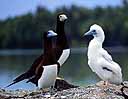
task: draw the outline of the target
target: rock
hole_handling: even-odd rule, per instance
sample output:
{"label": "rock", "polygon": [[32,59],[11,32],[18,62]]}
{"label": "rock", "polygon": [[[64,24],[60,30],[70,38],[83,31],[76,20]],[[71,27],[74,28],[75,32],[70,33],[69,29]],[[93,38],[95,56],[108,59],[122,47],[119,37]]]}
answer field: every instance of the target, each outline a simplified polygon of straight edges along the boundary
{"label": "rock", "polygon": [[[54,94],[50,94],[50,92],[48,91],[45,92],[44,90],[12,90],[0,89],[0,99],[11,99],[9,98],[13,99],[18,98],[23,99],[21,98],[30,99],[128,99],[128,88],[125,86],[127,85],[126,82],[128,83],[126,80],[125,85],[119,85],[109,84],[106,86],[102,86],[104,85],[99,84],[100,82],[94,85],[89,86],[85,87],[80,87],[70,84],[66,81],[61,79],[60,81],[58,80],[57,84],[61,86],[57,87],[62,89],[60,90],[58,89]],[[72,85],[71,86],[71,87],[68,86]]]}

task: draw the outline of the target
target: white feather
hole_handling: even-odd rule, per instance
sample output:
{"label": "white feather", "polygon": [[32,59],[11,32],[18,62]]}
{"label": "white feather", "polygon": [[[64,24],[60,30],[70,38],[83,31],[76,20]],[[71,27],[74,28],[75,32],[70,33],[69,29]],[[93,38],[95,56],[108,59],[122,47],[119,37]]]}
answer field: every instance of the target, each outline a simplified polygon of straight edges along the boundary
{"label": "white feather", "polygon": [[57,74],[57,64],[55,64],[53,65],[43,66],[44,69],[40,79],[38,81],[38,87],[41,88],[48,88],[52,86],[54,86],[56,80]]}
{"label": "white feather", "polygon": [[[95,72],[102,80],[111,82],[112,83],[118,84],[122,82],[122,74],[120,66],[115,62],[112,59],[111,54],[110,56],[106,50],[102,48],[102,44],[104,40],[105,36],[104,38],[104,33],[101,27],[97,25],[92,25],[94,26],[91,26],[90,30],[93,29],[95,29],[97,33],[96,35],[92,35],[94,36],[93,40],[90,41],[88,49],[88,64],[94,73]],[[103,67],[107,68],[108,69],[103,69]]]}
{"label": "white feather", "polygon": [[107,61],[111,62],[112,60],[111,54],[110,56],[109,54],[106,50],[102,48],[100,52],[101,52],[101,54]]}
{"label": "white feather", "polygon": [[58,61],[60,65],[61,67],[62,65],[65,61],[66,61],[70,54],[70,49],[64,49]]}

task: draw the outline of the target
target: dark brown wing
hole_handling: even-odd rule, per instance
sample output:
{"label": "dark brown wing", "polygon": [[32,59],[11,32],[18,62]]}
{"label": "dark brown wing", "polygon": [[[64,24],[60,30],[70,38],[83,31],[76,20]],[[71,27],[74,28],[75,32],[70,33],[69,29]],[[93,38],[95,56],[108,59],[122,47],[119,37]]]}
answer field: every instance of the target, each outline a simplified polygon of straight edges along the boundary
{"label": "dark brown wing", "polygon": [[[29,82],[34,83],[37,87],[38,85],[38,81],[40,78],[44,69],[43,66],[40,66],[37,70],[37,71],[34,77],[28,80],[27,83]],[[59,73],[60,69],[60,65],[61,64],[57,63],[58,69],[57,76]]]}
{"label": "dark brown wing", "polygon": [[22,74],[15,79],[14,79],[12,83],[5,87],[8,87],[23,80],[26,79],[30,79],[31,78],[36,74],[35,71],[37,67],[39,68],[40,67],[40,63],[43,61],[44,57],[44,55],[42,54],[37,58],[36,59],[33,63],[29,70],[26,72]]}
{"label": "dark brown wing", "polygon": [[35,71],[37,67],[39,67],[41,61],[43,61],[43,54],[41,54],[33,63],[29,70],[23,74],[20,75],[20,76],[13,80],[14,81],[21,80],[19,81],[26,79],[27,79],[33,76],[34,74],[35,76]]}
{"label": "dark brown wing", "polygon": [[30,82],[34,83],[34,85],[35,83],[37,87],[38,85],[38,81],[42,74],[43,70],[43,65],[45,60],[45,58],[43,58],[44,60],[41,60],[37,67],[35,68],[34,72],[34,76],[27,81],[27,83]]}
{"label": "dark brown wing", "polygon": [[41,76],[43,71],[43,67],[42,66],[38,68],[38,72],[33,78],[29,79],[26,83],[30,82],[36,85],[37,87],[38,85],[38,80],[39,80]]}

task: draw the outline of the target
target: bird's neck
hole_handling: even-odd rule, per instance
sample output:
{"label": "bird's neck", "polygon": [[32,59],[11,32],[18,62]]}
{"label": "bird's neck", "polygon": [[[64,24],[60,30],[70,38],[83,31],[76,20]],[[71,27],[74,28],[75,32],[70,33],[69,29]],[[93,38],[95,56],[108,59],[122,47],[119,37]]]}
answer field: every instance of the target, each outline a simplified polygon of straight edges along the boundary
{"label": "bird's neck", "polygon": [[94,40],[91,40],[89,44],[88,51],[89,51],[93,52],[98,50],[98,49],[102,48],[102,43],[96,40],[96,39],[92,39]]}
{"label": "bird's neck", "polygon": [[59,37],[60,36],[65,35],[64,28],[64,24],[66,23],[58,21],[57,20],[57,24],[56,31]]}
{"label": "bird's neck", "polygon": [[94,39],[91,40],[89,44],[88,51],[88,56],[92,56],[96,54],[98,54],[99,49],[103,48],[102,47],[102,42],[98,42],[100,41],[98,40],[94,38]]}
{"label": "bird's neck", "polygon": [[101,45],[104,41],[105,37],[104,35],[97,36],[99,35],[95,36],[94,36],[93,40],[99,43],[100,44],[101,42]]}
{"label": "bird's neck", "polygon": [[65,49],[69,48],[68,41],[67,43],[67,38],[65,33],[64,26],[65,23],[63,22],[57,21],[57,24],[56,31],[58,35],[57,38],[57,44],[60,48]]}
{"label": "bird's neck", "polygon": [[[48,51],[50,50],[52,46],[52,42],[48,40],[44,40],[44,53],[50,52]],[[51,42],[51,43],[50,44],[50,42]]]}

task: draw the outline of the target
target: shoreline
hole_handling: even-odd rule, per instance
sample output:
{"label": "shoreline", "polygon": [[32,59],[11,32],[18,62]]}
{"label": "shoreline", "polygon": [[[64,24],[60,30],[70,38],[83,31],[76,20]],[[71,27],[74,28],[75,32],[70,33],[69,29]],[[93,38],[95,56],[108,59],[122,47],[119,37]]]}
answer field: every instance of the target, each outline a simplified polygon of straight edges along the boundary
{"label": "shoreline", "polygon": [[[123,92],[121,91],[122,85],[120,85],[108,84],[107,86],[103,86],[103,82],[101,81],[93,85],[90,85],[86,87],[78,86],[73,85],[72,89],[71,87],[70,89],[71,86],[66,88],[67,84],[69,84],[69,83],[64,80],[61,82],[59,82],[59,87],[61,86],[62,89],[62,85],[66,89],[59,90],[55,92],[51,95],[49,91],[50,90],[37,90],[39,89],[33,90],[22,90],[18,89],[16,90],[12,90],[0,89],[0,99],[128,99],[128,88],[124,88]],[[128,81],[125,81],[126,86],[128,85]],[[62,84],[63,82],[64,81],[67,83],[63,84]],[[75,86],[75,88],[73,88],[73,87]]]}

